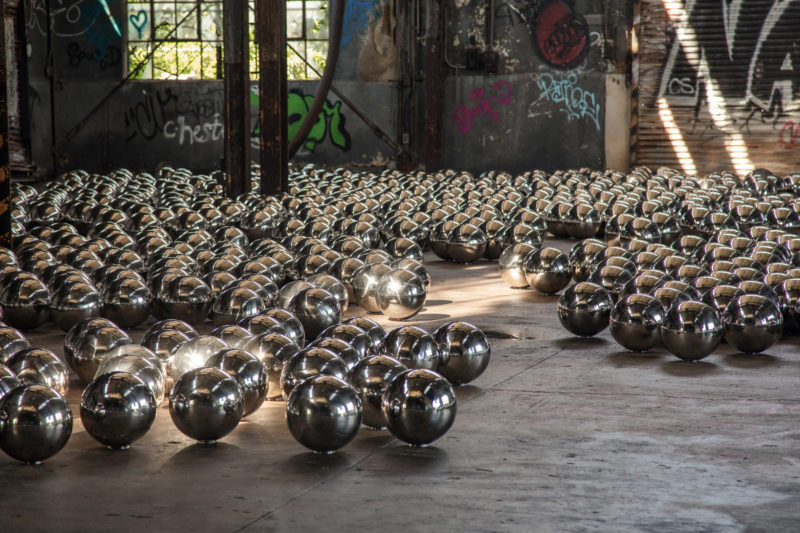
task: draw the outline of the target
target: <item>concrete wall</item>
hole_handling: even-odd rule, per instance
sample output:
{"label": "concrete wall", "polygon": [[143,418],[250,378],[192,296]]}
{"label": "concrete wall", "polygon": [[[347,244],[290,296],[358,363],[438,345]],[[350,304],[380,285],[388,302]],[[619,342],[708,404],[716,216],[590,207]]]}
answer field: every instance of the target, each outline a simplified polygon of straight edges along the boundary
{"label": "concrete wall", "polygon": [[[478,171],[493,168],[520,171],[538,168],[547,170],[585,166],[597,168],[627,160],[629,124],[625,112],[629,105],[625,97],[625,75],[616,73],[624,68],[626,54],[617,52],[619,45],[627,49],[624,18],[625,2],[604,2],[600,0],[448,0],[446,47],[448,62],[453,68],[446,84],[447,114],[445,118],[444,157],[446,165]],[[486,49],[486,36],[493,33],[493,48],[499,56],[497,74],[470,69],[470,48]],[[494,9],[494,28],[487,27],[486,11]],[[610,35],[607,28],[621,26],[624,31]],[[609,94],[609,80],[613,77],[617,84]],[[606,117],[610,109],[613,121]]]}
{"label": "concrete wall", "polygon": [[[447,0],[447,59],[452,67],[445,86],[446,100],[443,135],[443,165],[477,171],[493,169],[516,171],[584,166],[598,168],[627,161],[627,116],[615,118],[626,107],[625,42],[624,0],[592,0]],[[148,170],[163,162],[205,171],[218,169],[222,152],[223,93],[221,80],[130,81],[117,90],[67,141],[64,137],[127,75],[125,1],[107,0],[111,17],[100,7],[102,3],[79,0],[25,0],[30,80],[29,87],[33,160],[44,175],[75,167],[97,171],[121,166]],[[421,65],[423,51],[419,42],[398,42],[395,0],[348,0],[336,86],[389,135],[398,137],[398,48],[405,46]],[[385,164],[395,154],[333,93],[298,159],[324,164]],[[316,89],[316,82],[290,82],[290,133],[298,126]],[[494,72],[468,61],[469,49],[487,50],[487,10],[494,11],[494,48],[499,60]],[[254,161],[258,159],[257,89],[251,94]],[[425,72],[416,71],[418,93],[411,100],[421,102]],[[417,104],[414,122],[418,133],[424,110]],[[409,144],[419,149],[425,142],[417,132]],[[426,1],[419,1],[419,21],[424,23]],[[609,35],[608,27],[617,27],[615,35]]]}
{"label": "concrete wall", "polygon": [[[46,0],[26,0],[26,23],[30,72],[30,97],[33,159],[43,175],[53,174],[57,161],[60,169],[81,168],[96,171],[122,166],[134,169],[149,169],[166,162],[204,172],[219,168],[222,153],[223,87],[221,80],[128,81],[92,115],[70,140],[64,138],[127,74],[125,35],[127,28],[125,1],[108,0],[111,18],[102,10],[101,3],[81,0],[50,1],[49,19]],[[386,0],[349,1],[335,86],[382,128],[393,134],[396,128],[394,68],[396,52],[384,16]],[[346,163],[382,164],[393,154],[333,92],[297,159],[333,165]],[[290,133],[298,128],[316,91],[317,82],[290,82]],[[258,87],[254,81],[251,100],[253,159],[258,160]],[[48,62],[48,52],[52,50],[52,68]],[[58,149],[52,153],[54,133]]]}

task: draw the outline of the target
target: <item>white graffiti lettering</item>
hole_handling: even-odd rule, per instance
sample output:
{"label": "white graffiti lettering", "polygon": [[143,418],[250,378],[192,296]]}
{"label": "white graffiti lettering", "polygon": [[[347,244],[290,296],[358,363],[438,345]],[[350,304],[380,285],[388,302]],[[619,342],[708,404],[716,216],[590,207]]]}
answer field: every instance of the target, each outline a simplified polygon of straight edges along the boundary
{"label": "white graffiti lettering", "polygon": [[536,82],[541,92],[538,100],[546,100],[560,105],[560,111],[566,114],[569,123],[574,119],[588,118],[599,131],[600,127],[599,121],[600,105],[597,101],[596,94],[585,90],[577,85],[577,75],[572,73],[563,78],[559,79],[548,73],[538,75]]}
{"label": "white graffiti lettering", "polygon": [[179,145],[190,144],[201,144],[218,141],[222,139],[224,132],[223,124],[218,113],[213,116],[213,121],[204,122],[197,124],[188,124],[185,115],[178,116],[176,120],[170,120],[165,122],[162,132],[165,138],[170,139],[177,139]]}

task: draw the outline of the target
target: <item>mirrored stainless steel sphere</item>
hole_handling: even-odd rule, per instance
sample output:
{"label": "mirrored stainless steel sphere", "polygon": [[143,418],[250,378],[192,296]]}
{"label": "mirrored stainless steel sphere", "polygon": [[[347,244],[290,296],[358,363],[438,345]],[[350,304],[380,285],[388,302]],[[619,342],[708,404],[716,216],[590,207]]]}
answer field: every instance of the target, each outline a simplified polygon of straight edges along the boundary
{"label": "mirrored stainless steel sphere", "polygon": [[11,369],[0,363],[0,402],[2,402],[3,397],[7,395],[10,391],[21,384],[15,373]]}
{"label": "mirrored stainless steel sphere", "polygon": [[262,298],[254,291],[244,287],[235,286],[223,290],[216,299],[212,307],[211,316],[213,323],[217,326],[221,326],[227,324],[234,324],[244,318],[259,315],[267,309],[266,305]]}
{"label": "mirrored stainless steel sphere", "polygon": [[309,345],[309,347],[315,347],[329,350],[339,356],[344,361],[348,371],[352,369],[361,358],[359,352],[351,345],[347,341],[337,338],[328,338],[320,336],[319,338]]}
{"label": "mirrored stainless steel sphere", "polygon": [[88,318],[100,316],[102,309],[102,296],[96,288],[89,283],[77,281],[64,283],[54,292],[50,307],[50,315],[57,327],[67,332],[77,323]]}
{"label": "mirrored stainless steel sphere", "polygon": [[170,416],[178,429],[187,436],[201,442],[211,442],[221,439],[235,429],[243,416],[244,402],[241,388],[235,378],[220,369],[207,367],[190,370],[177,379],[171,393],[169,405]]}
{"label": "mirrored stainless steel sphere", "polygon": [[454,423],[457,409],[457,401],[452,385],[444,378],[435,372],[424,369],[413,369],[402,372],[390,382],[382,398],[382,411],[390,432],[399,439],[415,446],[425,446],[443,436]]}
{"label": "mirrored stainless steel sphere", "polygon": [[265,367],[268,379],[267,396],[268,400],[282,399],[281,374],[285,362],[300,351],[300,347],[288,336],[278,333],[265,333],[254,337],[242,345],[242,349],[253,354],[261,360]]}
{"label": "mirrored stainless steel sphere", "polygon": [[349,304],[349,295],[347,287],[338,279],[332,275],[324,274],[317,274],[306,279],[313,287],[325,290],[334,295],[339,303],[340,307],[343,311],[346,310]]}
{"label": "mirrored stainless steel sphere", "polygon": [[66,339],[64,353],[67,364],[76,372],[83,383],[88,383],[93,380],[100,364],[111,351],[118,347],[130,344],[132,341],[129,335],[123,330],[115,325],[106,325],[101,322],[91,328],[92,322],[83,321],[73,326],[70,331],[76,330],[72,337],[73,339],[68,347]]}
{"label": "mirrored stainless steel sphere", "polygon": [[239,325],[225,325],[216,328],[210,332],[210,335],[221,339],[225,342],[232,348],[239,348],[253,337],[253,333],[247,329]]}
{"label": "mirrored stainless steel sphere", "polygon": [[114,449],[125,449],[148,432],[154,422],[157,410],[157,404],[152,392],[141,379],[132,374],[124,372],[113,372],[100,375],[92,381],[83,393],[80,405],[80,415],[84,428],[90,436],[102,444]]}
{"label": "mirrored stainless steel sphere", "polygon": [[168,374],[175,382],[184,374],[192,370],[204,367],[207,360],[213,355],[222,350],[228,349],[231,347],[221,339],[208,335],[202,335],[182,344],[177,348],[167,363]]}
{"label": "mirrored stainless steel sphere", "polygon": [[451,322],[441,326],[432,334],[438,344],[441,360],[436,371],[447,379],[450,383],[456,386],[471,382],[483,373],[488,366],[491,354],[489,343],[484,333],[474,325],[464,322]]}
{"label": "mirrored stainless steel sphere", "polygon": [[448,257],[452,260],[459,263],[471,263],[476,261],[482,257],[486,251],[488,244],[488,240],[485,233],[481,229],[470,223],[466,223],[460,225],[448,234],[446,245],[446,252]]}
{"label": "mirrored stainless steel sphere", "polygon": [[526,257],[538,249],[528,244],[519,243],[507,247],[502,253],[499,259],[498,267],[502,278],[511,288],[524,288],[529,286],[525,272],[524,265]]}
{"label": "mirrored stainless steel sphere", "polygon": [[340,321],[342,310],[336,297],[328,291],[322,289],[312,288],[301,291],[291,301],[289,310],[293,313],[301,323],[307,340],[315,340],[322,331]]}
{"label": "mirrored stainless steel sphere", "polygon": [[279,320],[283,333],[292,339],[301,348],[305,346],[307,337],[303,328],[301,321],[297,318],[295,314],[288,310],[281,308],[274,308],[269,310],[264,315]]}
{"label": "mirrored stainless steel sphere", "polygon": [[0,448],[11,457],[24,463],[37,464],[53,456],[61,450],[68,441],[72,431],[73,419],[72,411],[63,396],[51,388],[40,385],[27,386],[20,385],[9,392],[0,403]]}
{"label": "mirrored stainless steel sphere", "polygon": [[226,372],[236,379],[242,390],[244,404],[243,409],[243,418],[253,413],[263,404],[268,392],[267,372],[263,362],[253,354],[241,349],[228,349],[219,352],[208,359],[206,366],[218,368]]}
{"label": "mirrored stainless steel sphere", "polygon": [[206,319],[208,315],[214,300],[214,292],[201,278],[191,275],[177,277],[168,282],[164,292],[156,297],[157,302],[167,317],[181,320],[193,325],[197,325]]}
{"label": "mirrored stainless steel sphere", "polygon": [[608,327],[610,315],[614,304],[609,292],[599,285],[589,282],[580,282],[568,288],[561,296],[558,303],[557,311],[560,322],[569,332],[582,337],[591,337]]}
{"label": "mirrored stainless steel sphere", "polygon": [[161,404],[169,385],[167,381],[167,373],[160,358],[151,351],[142,346],[130,344],[112,350],[97,368],[95,379],[101,375],[113,372],[123,372],[132,374],[143,381],[153,394],[157,406]]}
{"label": "mirrored stainless steel sphere", "polygon": [[611,313],[609,322],[612,336],[622,347],[635,352],[645,352],[659,344],[661,340],[660,328],[663,323],[666,314],[666,310],[659,300],[653,296],[646,294],[633,294],[618,300]]}
{"label": "mirrored stainless steel sphere", "polygon": [[42,348],[31,348],[18,352],[7,361],[6,365],[17,377],[23,385],[43,385],[53,389],[61,395],[66,395],[69,383],[69,376],[67,368],[64,364],[52,351]]}
{"label": "mirrored stainless steel sphere", "polygon": [[409,368],[429,369],[436,370],[442,359],[437,342],[428,332],[416,326],[405,326],[391,331],[384,340],[384,353],[398,360]]}
{"label": "mirrored stainless steel sphere", "polygon": [[664,322],[661,327],[661,333],[662,341],[667,350],[681,359],[688,361],[697,361],[711,354],[721,342],[723,337],[723,328],[717,312],[709,305],[694,301],[685,301],[676,304],[668,310]]}
{"label": "mirrored stainless steel sphere", "polygon": [[350,370],[347,378],[349,383],[358,393],[362,403],[363,415],[362,424],[377,429],[383,429],[387,426],[382,410],[382,397],[389,383],[398,375],[407,370],[407,367],[394,358],[381,355],[376,355],[361,360]]}
{"label": "mirrored stainless steel sphere", "polygon": [[0,291],[0,305],[3,311],[3,320],[9,325],[24,331],[35,329],[45,323],[48,319],[50,305],[52,301],[51,294],[46,285],[30,273],[30,277],[19,277],[4,285]]}
{"label": "mirrored stainless steel sphere", "polygon": [[30,348],[30,344],[26,337],[18,330],[12,327],[0,327],[0,364],[5,364],[14,355],[20,351]]}
{"label": "mirrored stainless steel sphere", "polygon": [[340,357],[329,350],[321,348],[309,347],[299,351],[284,363],[280,378],[284,399],[288,398],[293,389],[304,380],[319,375],[329,375],[345,380],[347,376],[347,367],[344,361]]}
{"label": "mirrored stainless steel sphere", "polygon": [[289,395],[286,406],[287,421],[290,432],[299,443],[317,453],[331,453],[347,444],[356,436],[362,420],[362,407],[360,397],[354,388],[338,377],[323,375],[307,379],[296,386]]}
{"label": "mirrored stainless steel sphere", "polygon": [[353,294],[355,303],[371,313],[377,313],[382,312],[377,300],[378,296],[378,287],[381,278],[393,270],[388,265],[380,263],[368,264],[358,269],[353,275],[352,280]]}
{"label": "mirrored stainless steel sphere", "polygon": [[150,315],[151,296],[145,282],[135,278],[120,278],[104,287],[102,294],[103,305],[102,310],[103,316],[113,321],[122,328],[134,328],[143,323]]}
{"label": "mirrored stainless steel sphere", "polygon": [[314,287],[309,283],[303,280],[296,280],[286,284],[280,289],[276,299],[276,304],[277,308],[290,309],[291,302],[295,297],[298,294],[303,291]]}
{"label": "mirrored stainless steel sphere", "polygon": [[535,290],[543,294],[554,294],[568,285],[572,276],[572,272],[567,255],[556,248],[544,248],[532,252],[524,258],[523,267],[528,285]]}
{"label": "mirrored stainless steel sphere", "polygon": [[423,280],[411,271],[401,269],[397,269],[384,274],[378,281],[376,302],[381,312],[392,320],[403,320],[411,317],[418,313],[423,307],[427,296],[427,292]]}
{"label": "mirrored stainless steel sphere", "polygon": [[729,303],[722,316],[723,334],[726,342],[741,352],[748,354],[762,353],[780,340],[783,329],[783,316],[777,304],[768,298],[755,294],[747,294],[738,297]]}
{"label": "mirrored stainless steel sphere", "polygon": [[373,350],[377,351],[381,349],[386,335],[385,329],[372,319],[365,317],[351,317],[342,323],[355,325],[365,331],[372,341]]}

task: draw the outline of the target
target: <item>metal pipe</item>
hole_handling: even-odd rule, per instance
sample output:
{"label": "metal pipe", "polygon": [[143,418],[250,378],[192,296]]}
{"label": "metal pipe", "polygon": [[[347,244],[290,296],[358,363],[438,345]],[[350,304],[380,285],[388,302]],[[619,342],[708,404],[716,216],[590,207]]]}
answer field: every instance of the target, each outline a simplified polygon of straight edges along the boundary
{"label": "metal pipe", "polygon": [[491,52],[493,49],[494,40],[495,20],[495,0],[488,0],[488,4],[487,9],[488,9],[487,18],[487,50]]}
{"label": "metal pipe", "polygon": [[332,83],[335,74],[340,48],[343,27],[344,11],[346,0],[334,0],[331,19],[331,31],[329,35],[329,45],[325,68],[312,104],[299,129],[289,147],[289,159],[293,157],[305,141],[311,130],[318,120]]}

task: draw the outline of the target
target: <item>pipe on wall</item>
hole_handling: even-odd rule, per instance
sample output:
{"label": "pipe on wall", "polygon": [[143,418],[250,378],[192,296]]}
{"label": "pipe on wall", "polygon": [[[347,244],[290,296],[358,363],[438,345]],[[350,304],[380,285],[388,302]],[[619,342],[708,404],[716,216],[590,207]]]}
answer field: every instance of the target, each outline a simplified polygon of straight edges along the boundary
{"label": "pipe on wall", "polygon": [[303,144],[314,125],[317,121],[331,87],[335,73],[339,55],[343,27],[344,11],[347,0],[333,0],[334,5],[331,18],[331,31],[329,35],[329,45],[325,68],[312,104],[299,129],[289,147],[289,158],[292,158]]}

